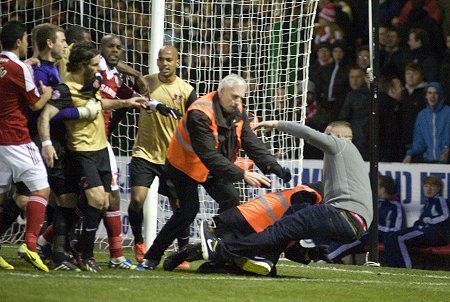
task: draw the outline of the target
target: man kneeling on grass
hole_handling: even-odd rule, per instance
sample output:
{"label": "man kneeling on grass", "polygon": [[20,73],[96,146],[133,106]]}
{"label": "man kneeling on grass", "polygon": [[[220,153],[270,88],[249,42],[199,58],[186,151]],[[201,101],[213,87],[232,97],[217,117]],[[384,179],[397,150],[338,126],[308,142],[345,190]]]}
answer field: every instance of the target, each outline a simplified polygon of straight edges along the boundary
{"label": "man kneeling on grass", "polygon": [[[322,202],[322,195],[323,187],[321,182],[309,185],[299,185],[291,189],[287,189],[277,192],[273,192],[265,194],[250,201],[227,210],[214,217],[215,225],[214,231],[215,235],[228,240],[242,238],[253,233],[262,231],[270,225],[279,220],[284,216],[289,215],[302,208]],[[299,242],[292,241],[281,250],[275,250],[265,254],[265,257],[271,261],[275,265],[279,259],[280,253],[284,251],[286,258],[293,261],[308,264],[311,259],[324,259],[326,256],[326,251],[321,247],[304,249]],[[164,269],[171,271],[184,261],[190,262],[203,259],[202,255],[201,244],[190,245],[178,252],[167,257],[163,265]],[[237,274],[246,273],[239,267],[241,262],[237,261],[217,262],[207,262],[200,266],[198,271],[202,273],[235,273]],[[276,275],[276,270],[272,268],[271,275]]]}
{"label": "man kneeling on grass", "polygon": [[201,238],[202,250],[204,259],[219,262],[232,260],[239,264],[241,268],[247,271],[267,276],[271,271],[274,264],[268,259],[258,258],[274,251],[280,251],[291,241],[297,241],[308,238],[336,241],[342,243],[348,243],[359,239],[371,223],[373,218],[372,201],[372,194],[368,175],[368,168],[365,164],[359,152],[352,142],[352,130],[349,123],[341,121],[329,123],[323,134],[304,125],[291,122],[266,121],[255,125],[255,128],[264,127],[270,130],[274,128],[303,139],[308,143],[323,151],[324,155],[323,179],[324,183],[324,203],[306,207],[290,215],[285,216],[261,232],[252,234],[243,238],[232,240],[217,238],[209,229],[205,220],[201,225]]}

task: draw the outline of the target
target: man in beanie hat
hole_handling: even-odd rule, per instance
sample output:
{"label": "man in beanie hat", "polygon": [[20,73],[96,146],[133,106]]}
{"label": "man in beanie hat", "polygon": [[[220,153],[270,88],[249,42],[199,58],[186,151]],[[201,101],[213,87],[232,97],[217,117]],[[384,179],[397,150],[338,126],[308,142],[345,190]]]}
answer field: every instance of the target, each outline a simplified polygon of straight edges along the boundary
{"label": "man in beanie hat", "polygon": [[387,266],[394,267],[399,267],[412,268],[412,263],[407,248],[415,247],[446,246],[449,242],[450,229],[449,208],[448,200],[441,196],[440,193],[443,185],[441,179],[433,175],[431,175],[424,178],[423,183],[423,190],[426,200],[419,218],[412,227],[388,235],[385,239],[385,254]]}
{"label": "man in beanie hat", "polygon": [[450,135],[450,106],[445,105],[445,100],[443,89],[440,83],[436,82],[430,82],[425,89],[426,108],[420,111],[416,119],[415,123],[412,147],[407,151],[403,163],[410,163],[414,157],[422,156],[422,161],[428,163],[447,163],[449,157]]}
{"label": "man in beanie hat", "polygon": [[327,21],[331,22],[335,22],[336,15],[336,11],[335,4],[333,3],[328,3],[328,4],[324,6],[321,10],[319,14],[319,17]]}
{"label": "man in beanie hat", "polygon": [[344,35],[344,33],[340,26],[336,22],[336,7],[334,3],[329,3],[324,6],[321,10],[319,14],[317,30],[315,37],[315,43],[318,44],[324,42],[333,43],[337,40],[342,39]]}

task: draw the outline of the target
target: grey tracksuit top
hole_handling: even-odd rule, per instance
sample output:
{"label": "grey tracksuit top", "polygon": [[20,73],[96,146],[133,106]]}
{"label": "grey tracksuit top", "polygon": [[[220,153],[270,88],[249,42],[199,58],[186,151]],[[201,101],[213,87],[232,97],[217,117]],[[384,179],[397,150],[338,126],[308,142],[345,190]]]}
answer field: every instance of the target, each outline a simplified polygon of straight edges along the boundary
{"label": "grey tracksuit top", "polygon": [[324,152],[323,167],[324,197],[325,202],[335,207],[355,212],[364,218],[368,228],[372,221],[373,216],[372,197],[368,167],[364,162],[360,153],[350,140],[338,138],[315,130],[307,126],[294,122],[285,122],[279,121],[277,129],[300,138]]}

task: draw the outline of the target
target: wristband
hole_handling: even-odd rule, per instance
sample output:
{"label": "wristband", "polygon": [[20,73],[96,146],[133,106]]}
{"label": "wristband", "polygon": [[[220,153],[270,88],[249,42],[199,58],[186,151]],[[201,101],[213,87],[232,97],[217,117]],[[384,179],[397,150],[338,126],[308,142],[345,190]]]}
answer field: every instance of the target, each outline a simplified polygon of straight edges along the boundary
{"label": "wristband", "polygon": [[52,141],[50,140],[46,140],[42,142],[42,147],[49,146],[53,145],[52,144]]}

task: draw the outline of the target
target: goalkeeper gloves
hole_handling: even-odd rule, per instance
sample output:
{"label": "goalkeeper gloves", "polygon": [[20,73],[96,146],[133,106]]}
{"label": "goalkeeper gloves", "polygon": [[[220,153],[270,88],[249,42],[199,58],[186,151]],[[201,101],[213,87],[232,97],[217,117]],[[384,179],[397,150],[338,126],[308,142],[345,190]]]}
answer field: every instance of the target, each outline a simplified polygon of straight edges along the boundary
{"label": "goalkeeper gloves", "polygon": [[157,111],[164,116],[168,116],[171,115],[175,120],[181,119],[182,115],[178,110],[167,106],[164,104],[159,102],[154,99],[151,99],[145,103],[144,106],[152,110],[156,110]]}
{"label": "goalkeeper gloves", "polygon": [[98,73],[96,73],[95,77],[85,82],[84,86],[81,88],[81,92],[87,92],[92,93],[92,96],[95,97],[95,95],[100,88],[102,83],[103,83],[101,75]]}
{"label": "goalkeeper gloves", "polygon": [[169,113],[175,120],[181,119],[182,115],[179,111],[173,108],[167,106],[161,103],[156,106],[156,110],[160,113],[165,116],[169,116]]}
{"label": "goalkeeper gloves", "polygon": [[84,107],[79,107],[77,108],[79,113],[79,119],[95,120],[102,109],[101,102],[97,101],[93,98],[91,98],[86,104]]}

